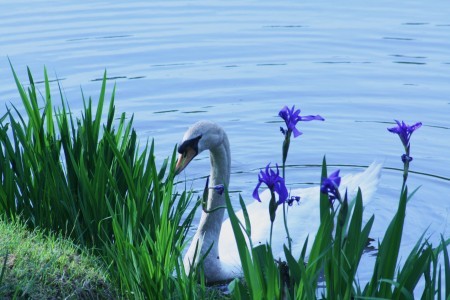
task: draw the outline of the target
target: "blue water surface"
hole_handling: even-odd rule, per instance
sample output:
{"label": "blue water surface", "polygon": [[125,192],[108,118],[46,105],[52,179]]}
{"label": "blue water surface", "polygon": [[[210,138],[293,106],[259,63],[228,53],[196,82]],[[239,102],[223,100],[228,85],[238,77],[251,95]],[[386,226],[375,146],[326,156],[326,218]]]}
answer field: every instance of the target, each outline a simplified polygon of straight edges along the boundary
{"label": "blue water surface", "polygon": [[[5,1],[0,4],[0,114],[11,104],[22,107],[9,66],[8,56],[22,81],[26,82],[26,66],[30,67],[37,81],[42,81],[44,65],[53,81],[58,79],[74,113],[82,109],[81,89],[95,100],[98,96],[104,69],[110,79],[108,87],[109,91],[117,84],[116,103],[117,111],[133,115],[141,143],[154,138],[159,162],[170,154],[188,126],[198,120],[207,119],[220,123],[227,130],[232,146],[232,189],[235,201],[239,191],[248,203],[257,180],[258,169],[269,163],[280,163],[282,138],[278,111],[285,105],[296,105],[306,115],[321,114],[327,121],[302,123],[299,128],[305,134],[292,141],[287,178],[290,189],[319,183],[319,165],[325,154],[330,164],[341,165],[341,174],[362,169],[343,165],[366,166],[375,160],[383,162],[386,169],[374,201],[366,208],[367,217],[375,213],[373,238],[381,237],[396,208],[402,178],[400,157],[403,152],[400,140],[385,129],[394,126],[393,119],[405,120],[408,124],[423,121],[423,127],[413,134],[411,152],[414,159],[409,184],[413,188],[421,186],[408,207],[402,250],[403,257],[426,229],[434,242],[438,242],[440,233],[449,238],[450,190],[450,5],[447,0],[375,1],[165,1],[41,1]],[[208,154],[202,154],[182,176],[195,190],[201,190],[209,170]],[[368,254],[360,271],[361,281],[368,279],[374,258]],[[57,82],[52,85],[57,99]]]}

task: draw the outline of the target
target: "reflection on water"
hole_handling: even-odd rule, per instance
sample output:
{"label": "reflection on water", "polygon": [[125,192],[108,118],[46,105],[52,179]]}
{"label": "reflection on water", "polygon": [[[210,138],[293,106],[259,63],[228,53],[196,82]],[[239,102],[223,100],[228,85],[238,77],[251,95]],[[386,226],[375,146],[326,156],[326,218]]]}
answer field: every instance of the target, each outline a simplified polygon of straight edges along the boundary
{"label": "reflection on water", "polygon": [[[112,80],[125,79],[128,77],[124,76],[117,76],[109,77],[109,76],[105,78],[108,80]],[[91,79],[91,81],[98,81],[102,82],[103,81],[103,77],[98,77],[100,78]]]}
{"label": "reflection on water", "polygon": [[[304,135],[292,141],[287,178],[290,188],[309,186],[319,181],[320,163],[326,153],[328,163],[336,165],[368,165],[374,160],[382,161],[386,167],[378,194],[366,212],[375,213],[374,238],[379,237],[394,210],[401,183],[401,142],[386,130],[396,118],[410,123],[421,121],[425,125],[412,137],[413,172],[409,178],[411,187],[421,186],[408,209],[404,248],[408,248],[427,227],[434,241],[438,241],[440,232],[449,237],[450,201],[444,200],[450,186],[450,126],[449,122],[450,68],[450,19],[447,0],[433,1],[433,5],[417,0],[409,1],[407,6],[397,1],[362,2],[353,0],[345,1],[345,5],[330,5],[321,1],[286,1],[282,3],[241,1],[152,2],[135,0],[121,3],[98,1],[86,3],[54,3],[46,1],[12,1],[1,5],[0,18],[0,106],[4,107],[11,102],[20,108],[20,101],[9,69],[8,56],[22,81],[26,81],[26,65],[30,66],[39,88],[43,90],[43,65],[47,67],[56,92],[58,80],[74,112],[83,107],[80,91],[80,84],[85,95],[98,96],[103,72],[107,70],[110,93],[116,81],[116,111],[134,114],[135,126],[142,141],[155,137],[157,155],[161,160],[170,154],[188,126],[201,118],[213,120],[226,127],[232,147],[232,171],[231,190],[241,192],[246,201],[251,201],[251,193],[257,180],[258,169],[270,162],[280,162],[282,137],[279,128],[278,112],[285,104],[302,108],[302,114],[320,114],[327,120],[318,124],[300,124]],[[183,175],[195,189],[201,190],[209,168],[209,159],[203,153]],[[354,167],[342,167],[342,173],[350,172]]]}

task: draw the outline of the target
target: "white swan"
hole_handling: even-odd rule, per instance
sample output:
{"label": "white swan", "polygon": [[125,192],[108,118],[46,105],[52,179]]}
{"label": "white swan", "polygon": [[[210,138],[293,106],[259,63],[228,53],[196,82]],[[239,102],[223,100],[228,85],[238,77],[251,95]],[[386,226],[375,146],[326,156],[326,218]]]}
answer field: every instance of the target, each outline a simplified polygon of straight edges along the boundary
{"label": "white swan", "polygon": [[[202,212],[199,224],[190,246],[184,257],[184,264],[187,273],[197,259],[211,249],[204,261],[204,272],[207,282],[227,281],[242,275],[239,257],[233,233],[229,219],[223,221],[225,209],[219,209],[210,213]],[[211,163],[210,186],[215,186],[221,184],[228,186],[230,178],[230,163],[231,159],[229,142],[225,131],[217,124],[206,121],[200,121],[191,126],[185,134],[178,148],[180,154],[176,168],[176,174],[180,173],[196,155],[205,150],[209,150]],[[319,187],[307,188],[292,190],[290,195],[301,196],[300,205],[295,205],[288,210],[288,224],[292,240],[292,250],[295,257],[299,257],[304,242],[309,233],[309,244],[311,245],[320,223],[319,193]],[[351,175],[347,175],[342,178],[340,188],[342,194],[347,189],[351,200],[360,186],[363,193],[364,204],[367,204],[377,187],[381,168],[381,164],[373,163],[363,172]],[[268,202],[270,198],[270,193],[267,189],[261,195],[262,204],[256,201],[247,206],[247,208],[252,226],[252,237],[253,245],[264,243],[269,239],[270,224],[268,208]],[[272,242],[273,251],[275,258],[283,257],[283,246],[286,242],[286,236],[282,216],[279,212],[274,224]],[[210,211],[216,208],[225,206],[225,196],[210,190],[206,209]],[[243,223],[243,215],[241,210],[237,215]]]}

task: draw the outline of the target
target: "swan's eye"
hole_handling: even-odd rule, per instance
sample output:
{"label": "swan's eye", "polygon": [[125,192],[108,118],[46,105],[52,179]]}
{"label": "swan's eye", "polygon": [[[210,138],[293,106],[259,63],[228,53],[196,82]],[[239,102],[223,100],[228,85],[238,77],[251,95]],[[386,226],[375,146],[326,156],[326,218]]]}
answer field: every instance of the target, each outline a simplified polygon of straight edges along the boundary
{"label": "swan's eye", "polygon": [[182,158],[186,158],[187,154],[187,152],[183,152],[182,156],[184,157]]}
{"label": "swan's eye", "polygon": [[184,141],[178,148],[178,153],[182,154],[184,158],[189,150],[194,150],[194,151],[197,155],[198,151],[198,142],[202,136],[198,136],[198,137]]}

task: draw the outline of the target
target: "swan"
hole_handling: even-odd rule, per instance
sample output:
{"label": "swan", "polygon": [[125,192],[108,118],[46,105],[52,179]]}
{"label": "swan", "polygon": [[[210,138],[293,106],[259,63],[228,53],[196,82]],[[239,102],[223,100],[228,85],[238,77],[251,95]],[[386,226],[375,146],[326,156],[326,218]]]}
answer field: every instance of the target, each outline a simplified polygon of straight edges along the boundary
{"label": "swan", "polygon": [[[205,280],[209,283],[229,281],[242,275],[239,257],[230,220],[223,221],[225,209],[216,209],[225,206],[225,196],[212,190],[208,194],[206,210],[211,212],[202,212],[197,230],[183,259],[184,269],[187,273],[209,249],[210,253],[203,260]],[[210,177],[210,188],[220,184],[228,186],[230,179],[230,166],[231,158],[229,141],[225,132],[218,124],[208,121],[199,121],[191,126],[184,135],[178,148],[179,156],[175,169],[176,176],[183,171],[193,158],[205,150],[209,150],[211,166]],[[292,252],[295,257],[299,257],[304,242],[309,234],[310,246],[320,223],[320,208],[319,204],[320,186],[292,190],[291,195],[302,197],[298,206],[290,207],[288,211],[288,225],[292,240]],[[349,199],[353,199],[359,186],[363,193],[364,204],[367,204],[377,187],[381,169],[381,164],[374,162],[363,172],[342,177],[340,188],[341,193],[347,188]],[[270,191],[266,190],[259,195],[263,203],[256,201],[248,205],[247,209],[252,227],[252,241],[255,246],[268,241],[270,228],[268,205],[270,197]],[[272,242],[272,250],[275,258],[284,257],[283,246],[286,242],[286,235],[283,222],[283,216],[279,214],[274,223]],[[243,222],[243,213],[240,211],[236,213],[239,219]]]}

